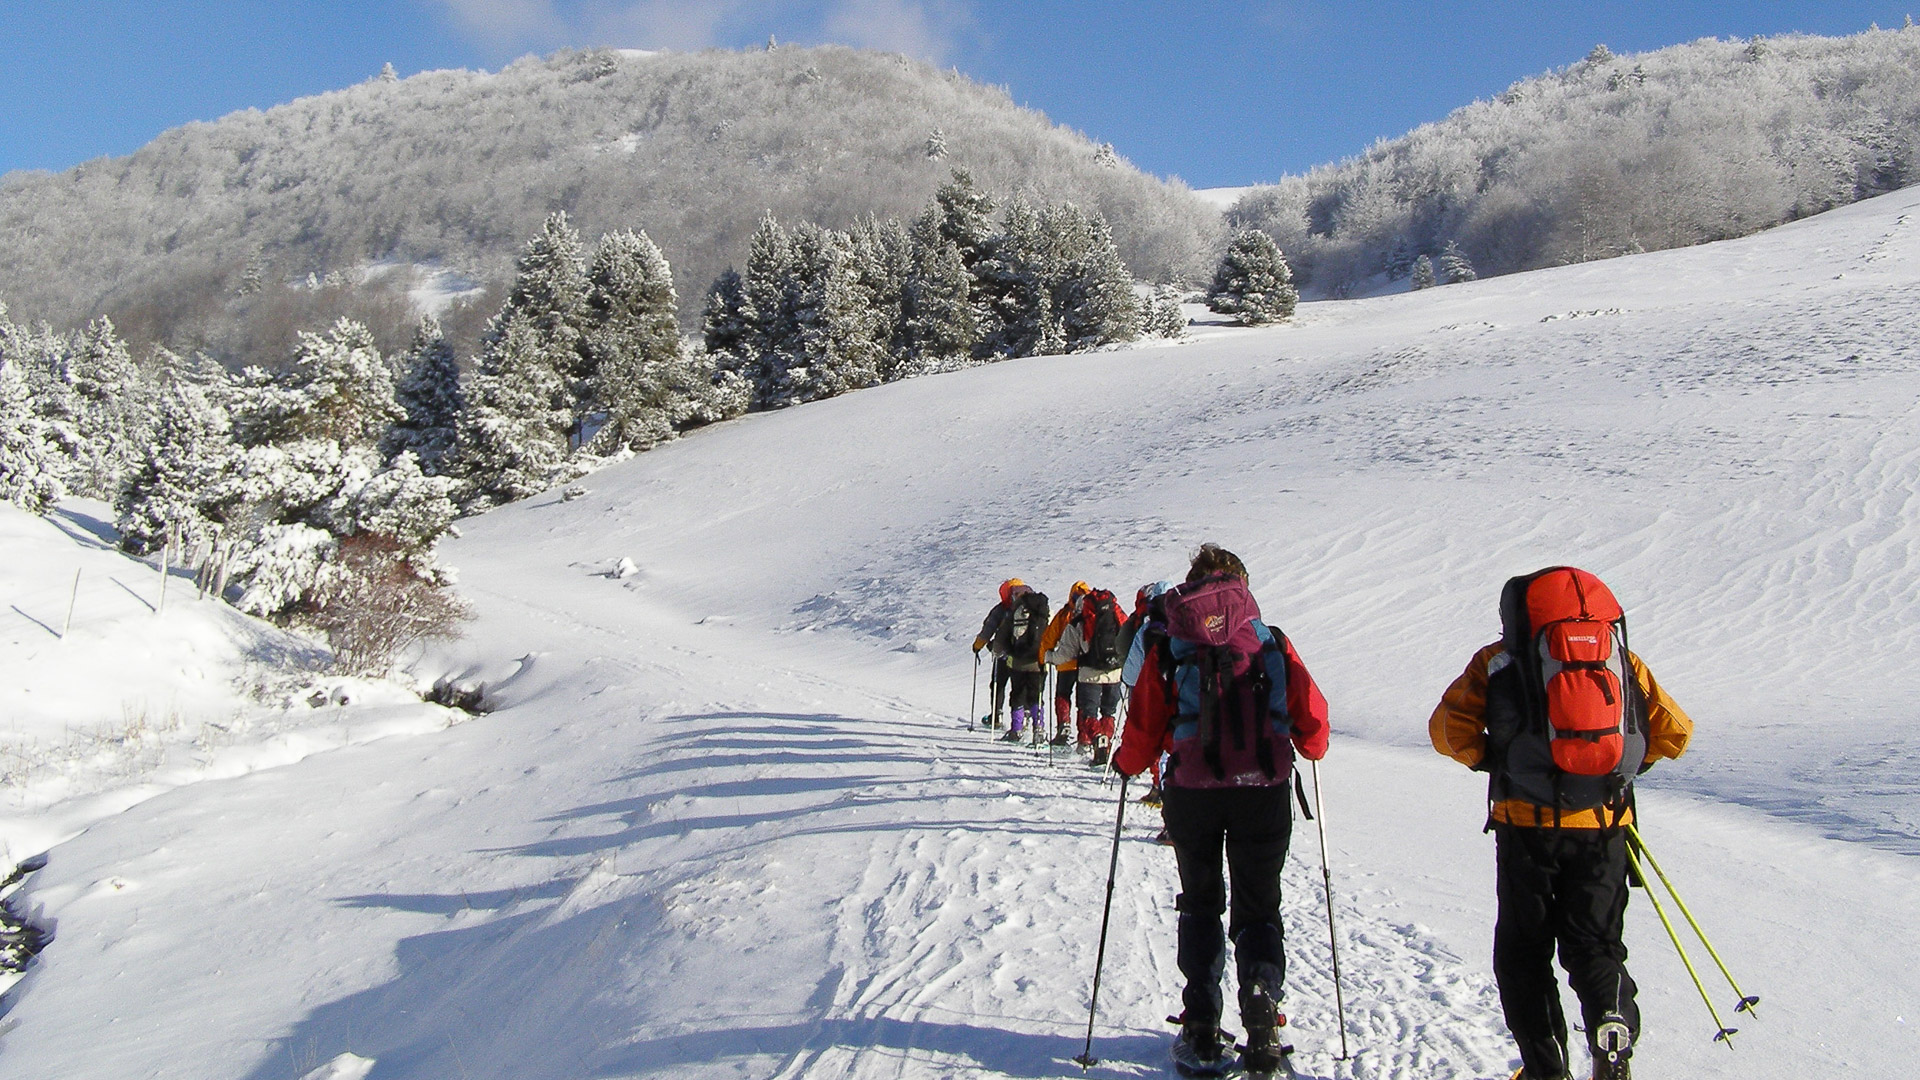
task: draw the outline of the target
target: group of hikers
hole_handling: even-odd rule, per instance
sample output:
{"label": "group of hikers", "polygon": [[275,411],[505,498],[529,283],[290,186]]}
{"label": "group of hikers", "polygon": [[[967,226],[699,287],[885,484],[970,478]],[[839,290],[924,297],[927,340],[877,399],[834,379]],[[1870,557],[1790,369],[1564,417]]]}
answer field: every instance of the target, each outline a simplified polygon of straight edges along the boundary
{"label": "group of hikers", "polygon": [[[1288,637],[1263,619],[1239,557],[1208,543],[1192,557],[1184,582],[1143,586],[1129,615],[1108,592],[1077,581],[1060,612],[1018,578],[1006,581],[972,648],[994,656],[992,725],[1010,704],[1005,738],[1045,737],[1040,698],[1050,668],[1055,675],[1053,744],[1075,743],[1126,778],[1151,771],[1178,871],[1176,963],[1185,983],[1173,1062],[1186,1076],[1218,1076],[1237,1066],[1255,1077],[1271,1075],[1286,1063],[1278,1032],[1285,971],[1279,881],[1292,830],[1295,755],[1318,762],[1329,747],[1328,705]],[[1552,967],[1556,947],[1580,1006],[1595,1080],[1628,1080],[1640,1019],[1622,937],[1628,885],[1634,778],[1660,759],[1678,758],[1688,746],[1692,723],[1627,646],[1624,612],[1606,585],[1583,570],[1558,565],[1508,580],[1500,598],[1501,638],[1479,649],[1433,710],[1428,729],[1434,749],[1489,777],[1487,829],[1495,835],[1497,912],[1492,961],[1505,1017],[1523,1062],[1513,1080],[1572,1080],[1568,1029]],[[1244,1042],[1236,1048],[1220,1027],[1227,942],[1233,943]],[[1123,696],[1128,704],[1117,748],[1115,724]]]}

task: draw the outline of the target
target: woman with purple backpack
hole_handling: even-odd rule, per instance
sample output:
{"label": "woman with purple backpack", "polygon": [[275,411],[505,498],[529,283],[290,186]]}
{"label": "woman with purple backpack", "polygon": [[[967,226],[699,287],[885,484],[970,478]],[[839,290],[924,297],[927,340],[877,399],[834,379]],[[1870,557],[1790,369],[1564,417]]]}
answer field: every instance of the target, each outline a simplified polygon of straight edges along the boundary
{"label": "woman with purple backpack", "polygon": [[1176,961],[1184,978],[1182,1031],[1172,1050],[1175,1065],[1186,1075],[1221,1075],[1234,1064],[1220,1032],[1225,945],[1233,941],[1239,988],[1238,1003],[1247,1038],[1239,1063],[1250,1075],[1269,1075],[1281,1066],[1284,1050],[1277,1039],[1285,970],[1280,904],[1280,875],[1293,825],[1290,786],[1294,753],[1319,761],[1328,745],[1327,704],[1286,636],[1263,622],[1240,559],[1216,545],[1205,544],[1193,558],[1186,582],[1165,594],[1165,629],[1148,642],[1114,768],[1130,777],[1147,770],[1164,750],[1171,756],[1163,778],[1163,813],[1180,872]]}

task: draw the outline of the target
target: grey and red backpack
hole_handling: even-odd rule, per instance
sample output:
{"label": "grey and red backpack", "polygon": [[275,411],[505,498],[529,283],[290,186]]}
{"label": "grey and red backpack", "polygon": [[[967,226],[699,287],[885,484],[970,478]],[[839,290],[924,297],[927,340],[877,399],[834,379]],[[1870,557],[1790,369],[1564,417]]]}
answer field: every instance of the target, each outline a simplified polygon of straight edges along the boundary
{"label": "grey and red backpack", "polygon": [[1624,809],[1647,748],[1647,703],[1630,666],[1625,614],[1610,590],[1594,574],[1558,565],[1509,580],[1501,597],[1503,652],[1489,664],[1487,719],[1491,800],[1514,798],[1557,810]]}

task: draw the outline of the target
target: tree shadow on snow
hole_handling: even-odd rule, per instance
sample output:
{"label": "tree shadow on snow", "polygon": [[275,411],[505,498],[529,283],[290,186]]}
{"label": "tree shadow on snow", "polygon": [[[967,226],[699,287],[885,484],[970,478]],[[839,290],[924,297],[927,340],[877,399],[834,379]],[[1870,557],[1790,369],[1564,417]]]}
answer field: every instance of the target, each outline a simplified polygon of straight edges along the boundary
{"label": "tree shadow on snow", "polygon": [[[1077,1030],[1038,1033],[993,1026],[991,1017],[975,1023],[826,1015],[840,972],[828,971],[811,1000],[777,1014],[794,1020],[769,1023],[769,1015],[687,1017],[673,971],[649,971],[661,936],[672,934],[654,900],[630,896],[555,919],[558,904],[488,922],[405,938],[396,949],[397,975],[386,983],[319,1007],[270,1046],[246,1080],[296,1080],[348,1052],[376,1061],[366,1080],[486,1080],[574,1080],[603,1077],[763,1074],[818,1060],[823,1068],[845,1062],[837,1050],[892,1058],[922,1057],[941,1069],[1038,1080],[1078,1071],[1070,1059],[1084,1047]],[[1116,1063],[1158,1061],[1164,1053],[1165,1036],[1133,1034],[1098,1039],[1095,1053]],[[408,910],[447,910],[420,898],[392,898]],[[378,897],[353,897],[343,901],[371,907]]]}

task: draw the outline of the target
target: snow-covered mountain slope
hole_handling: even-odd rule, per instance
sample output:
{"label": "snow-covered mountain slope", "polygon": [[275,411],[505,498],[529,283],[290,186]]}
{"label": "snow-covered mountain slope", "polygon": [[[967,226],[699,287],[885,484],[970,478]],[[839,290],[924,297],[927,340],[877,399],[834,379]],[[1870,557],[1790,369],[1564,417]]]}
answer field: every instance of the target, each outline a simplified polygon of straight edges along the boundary
{"label": "snow-covered mountain slope", "polygon": [[[431,736],[354,746],[272,771],[174,789],[61,844],[22,897],[59,935],[12,997],[0,1075],[79,1077],[1061,1076],[1077,1073],[1117,790],[1083,768],[966,731],[971,637],[999,579],[1015,573],[1058,597],[1078,577],[1122,591],[1179,571],[1193,545],[1216,539],[1247,559],[1261,603],[1320,677],[1342,734],[1323,767],[1352,1061],[1339,1062],[1316,846],[1303,821],[1288,871],[1289,1001],[1303,1071],[1319,1077],[1497,1077],[1513,1068],[1489,974],[1492,842],[1481,834],[1481,780],[1424,749],[1426,713],[1474,648],[1495,635],[1497,590],[1508,575],[1567,560],[1599,572],[1628,604],[1635,647],[1699,724],[1695,752],[1642,781],[1645,835],[1759,1008],[1727,1050],[1642,897],[1628,919],[1648,1029],[1635,1062],[1643,1076],[1903,1076],[1920,1053],[1915,917],[1920,914],[1920,741],[1912,725],[1920,459],[1920,192],[1910,190],[1740,241],[1356,302],[1307,305],[1295,325],[1254,331],[1203,324],[1188,343],[1002,365],[898,384],[713,428],[588,478],[585,498],[539,497],[468,522],[450,553],[482,618],[426,670],[488,680],[497,712]],[[1173,870],[1150,811],[1130,806],[1091,1076],[1156,1074],[1179,981],[1172,962]]]}

